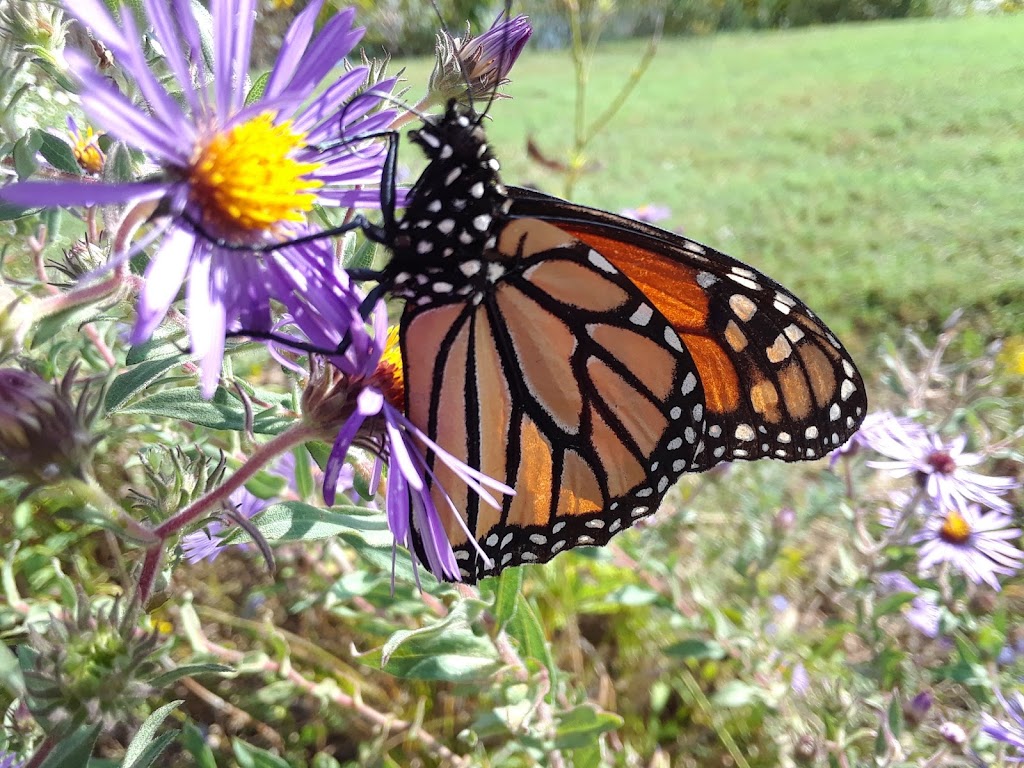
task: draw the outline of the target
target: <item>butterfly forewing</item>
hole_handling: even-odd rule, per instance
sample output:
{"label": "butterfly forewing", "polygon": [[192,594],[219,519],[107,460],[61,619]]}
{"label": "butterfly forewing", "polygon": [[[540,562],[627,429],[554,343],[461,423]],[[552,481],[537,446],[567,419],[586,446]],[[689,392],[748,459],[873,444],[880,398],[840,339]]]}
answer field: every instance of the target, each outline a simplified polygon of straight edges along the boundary
{"label": "butterfly forewing", "polygon": [[706,411],[705,450],[697,463],[697,472],[724,460],[770,458],[792,461],[818,458],[843,444],[858,427],[867,410],[864,384],[847,351],[807,306],[779,284],[753,268],[695,241],[608,213],[579,206],[527,190],[509,188],[513,203],[509,216],[542,216],[597,250],[626,275],[668,320],[691,353],[704,392]]}
{"label": "butterfly forewing", "polygon": [[[556,227],[537,221],[514,221],[501,231],[496,251],[484,254],[479,268],[494,277],[490,287],[471,300],[441,294],[429,302],[406,305],[402,348],[407,384],[408,416],[447,452],[516,489],[496,510],[469,493],[440,460],[431,462],[437,479],[432,493],[467,581],[515,564],[546,561],[565,548],[606,542],[613,534],[654,511],[678,474],[699,464],[702,446],[703,393],[686,349],[666,320],[623,274],[593,249]],[[475,538],[490,562],[481,557],[469,537]],[[442,488],[456,495],[447,499]]]}

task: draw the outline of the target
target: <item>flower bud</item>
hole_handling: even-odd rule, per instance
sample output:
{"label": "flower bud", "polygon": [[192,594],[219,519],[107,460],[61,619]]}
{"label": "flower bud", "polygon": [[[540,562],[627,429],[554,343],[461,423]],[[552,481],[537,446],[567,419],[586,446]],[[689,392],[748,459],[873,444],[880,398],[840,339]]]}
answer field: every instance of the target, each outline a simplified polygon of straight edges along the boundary
{"label": "flower bud", "polygon": [[162,651],[158,632],[146,633],[137,630],[137,613],[132,612],[122,620],[119,606],[116,602],[107,610],[92,610],[84,593],[79,592],[78,610],[63,618],[54,617],[40,632],[36,625],[29,627],[29,643],[18,648],[22,666],[25,671],[26,701],[35,718],[51,730],[77,719],[112,727],[134,706],[154,691],[148,681],[161,671],[155,656]]}
{"label": "flower bud", "polygon": [[903,708],[904,716],[906,721],[910,727],[915,727],[921,724],[925,719],[933,704],[934,699],[930,691],[922,691],[908,701],[904,703]]}
{"label": "flower bud", "polygon": [[33,484],[46,485],[62,477],[82,477],[82,466],[88,461],[93,442],[87,427],[88,416],[86,412],[89,398],[83,395],[77,407],[71,403],[70,390],[76,368],[72,368],[59,385],[52,385],[33,373],[15,368],[0,368],[0,477],[17,475]]}
{"label": "flower bud", "polygon": [[69,23],[64,20],[63,11],[54,5],[46,3],[18,2],[0,3],[0,31],[23,50],[52,59],[52,54],[63,50]]}
{"label": "flower bud", "polygon": [[505,96],[496,89],[509,82],[508,74],[533,32],[528,17],[520,15],[512,19],[500,17],[486,33],[474,39],[468,29],[465,37],[456,39],[445,31],[438,35],[436,46],[436,64],[429,81],[429,98],[433,104],[446,104],[451,98],[465,103]]}

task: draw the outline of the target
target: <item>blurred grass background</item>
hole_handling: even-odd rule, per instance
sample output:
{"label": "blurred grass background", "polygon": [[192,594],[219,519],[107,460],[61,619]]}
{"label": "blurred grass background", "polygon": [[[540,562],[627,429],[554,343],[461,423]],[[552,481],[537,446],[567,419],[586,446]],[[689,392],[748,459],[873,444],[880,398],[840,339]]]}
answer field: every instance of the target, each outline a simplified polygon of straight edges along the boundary
{"label": "blurred grass background", "polygon": [[[913,323],[934,330],[955,308],[966,308],[971,324],[987,338],[1024,332],[1024,57],[1024,15],[882,22],[663,40],[656,58],[627,105],[590,149],[594,172],[584,176],[572,195],[576,202],[612,210],[653,202],[671,207],[672,219],[660,223],[748,262],[796,290],[855,350],[864,351],[877,335]],[[508,91],[514,98],[495,104],[487,130],[502,162],[505,182],[562,194],[562,178],[526,159],[525,143],[532,135],[547,156],[564,160],[573,132],[574,77],[567,52],[528,50],[517,64]],[[645,42],[639,40],[601,46],[590,73],[588,113],[594,117],[609,103],[641,55]],[[429,60],[403,60],[414,100],[431,67]],[[416,149],[403,145],[401,162],[419,168]]]}

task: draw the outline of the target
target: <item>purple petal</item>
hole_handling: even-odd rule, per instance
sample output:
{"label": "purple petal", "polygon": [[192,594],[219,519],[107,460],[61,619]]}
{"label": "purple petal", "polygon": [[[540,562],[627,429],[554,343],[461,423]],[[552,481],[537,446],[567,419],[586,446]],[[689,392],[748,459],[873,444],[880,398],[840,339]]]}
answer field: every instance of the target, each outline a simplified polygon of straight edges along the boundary
{"label": "purple petal", "polygon": [[156,198],[163,196],[169,190],[169,185],[165,183],[130,183],[110,184],[106,183],[23,181],[0,188],[0,198],[15,205],[32,206],[49,206],[82,207],[123,203],[139,199]]}
{"label": "purple petal", "polygon": [[116,137],[156,157],[179,166],[187,166],[194,139],[194,131],[190,127],[187,135],[172,135],[151,117],[142,113],[122,95],[112,88],[106,80],[92,69],[92,65],[79,52],[70,50],[65,52],[65,57],[83,86],[81,96],[83,107],[94,121]]}
{"label": "purple petal", "polygon": [[265,96],[269,99],[281,94],[290,82],[303,55],[314,30],[316,20],[324,0],[314,0],[294,20],[286,34],[266,87]]}
{"label": "purple petal", "polygon": [[[175,19],[166,0],[144,0],[147,15],[154,27],[155,36],[160,43],[170,68],[174,75],[193,114],[199,116],[202,112],[202,107],[194,87],[188,64],[181,47],[178,31],[175,25]],[[177,18],[178,23],[183,26],[193,23],[193,18],[190,13],[184,18]],[[180,35],[187,38],[187,33]]]}
{"label": "purple petal", "polygon": [[133,345],[147,340],[155,329],[163,319],[181,287],[191,262],[194,243],[194,235],[182,229],[174,229],[167,236],[156,255],[152,259],[146,270],[145,281],[139,296],[137,308],[138,317],[131,338]]}
{"label": "purple petal", "polygon": [[308,96],[312,91],[343,58],[348,55],[362,37],[365,30],[361,28],[350,28],[355,14],[354,9],[348,8],[330,19],[308,48],[289,83],[289,90]]}
{"label": "purple petal", "polygon": [[363,415],[357,411],[348,418],[336,437],[325,470],[323,489],[323,495],[325,502],[329,505],[334,505],[338,480],[344,460],[355,436],[365,419]]}
{"label": "purple petal", "polygon": [[154,113],[153,117],[162,123],[171,135],[186,136],[192,132],[194,126],[186,118],[178,104],[168,94],[165,88],[159,84],[149,67],[148,63],[139,46],[141,36],[136,28],[132,13],[122,13],[122,22],[125,30],[126,48],[123,54],[122,66],[133,76],[145,99]]}

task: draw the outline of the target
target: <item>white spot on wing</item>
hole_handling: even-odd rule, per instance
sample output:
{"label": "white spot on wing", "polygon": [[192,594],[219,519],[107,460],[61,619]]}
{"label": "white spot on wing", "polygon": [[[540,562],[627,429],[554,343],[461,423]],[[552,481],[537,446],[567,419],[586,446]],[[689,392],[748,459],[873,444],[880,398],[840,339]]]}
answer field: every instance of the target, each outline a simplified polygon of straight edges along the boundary
{"label": "white spot on wing", "polygon": [[592,265],[610,274],[617,274],[617,270],[611,263],[595,250],[591,249],[588,254],[588,259]]}
{"label": "white spot on wing", "polygon": [[653,310],[648,304],[640,304],[636,311],[631,315],[630,320],[633,324],[640,326],[646,326],[653,315]]}

